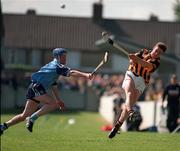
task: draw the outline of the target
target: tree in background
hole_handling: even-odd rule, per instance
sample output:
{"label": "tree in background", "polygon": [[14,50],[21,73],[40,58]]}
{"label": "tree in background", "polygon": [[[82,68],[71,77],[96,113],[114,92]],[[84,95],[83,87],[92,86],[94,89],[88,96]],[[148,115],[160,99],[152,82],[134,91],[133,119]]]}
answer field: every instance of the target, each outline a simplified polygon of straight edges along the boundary
{"label": "tree in background", "polygon": [[174,10],[176,17],[176,21],[180,21],[180,0],[176,0],[176,2],[174,6]]}

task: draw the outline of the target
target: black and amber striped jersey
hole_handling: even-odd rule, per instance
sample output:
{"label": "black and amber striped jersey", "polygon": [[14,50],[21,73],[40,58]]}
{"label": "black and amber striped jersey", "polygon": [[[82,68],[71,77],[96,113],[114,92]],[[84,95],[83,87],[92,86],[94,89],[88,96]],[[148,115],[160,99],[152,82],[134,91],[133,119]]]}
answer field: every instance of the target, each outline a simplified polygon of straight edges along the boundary
{"label": "black and amber striped jersey", "polygon": [[151,52],[146,49],[142,49],[142,50],[135,54],[138,57],[147,62],[152,63],[153,67],[154,68],[149,69],[151,68],[145,68],[140,64],[139,63],[131,64],[129,65],[128,70],[132,71],[136,76],[140,76],[143,77],[144,80],[146,84],[149,84],[149,81],[152,73],[157,69],[160,64],[160,58],[153,59],[150,54],[150,53]]}

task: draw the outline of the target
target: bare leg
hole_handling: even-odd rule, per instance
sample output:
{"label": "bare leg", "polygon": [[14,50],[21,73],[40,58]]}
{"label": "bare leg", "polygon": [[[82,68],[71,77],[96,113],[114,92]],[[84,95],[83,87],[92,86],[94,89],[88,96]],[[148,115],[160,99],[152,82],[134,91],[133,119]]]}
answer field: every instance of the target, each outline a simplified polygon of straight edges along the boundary
{"label": "bare leg", "polygon": [[34,112],[36,111],[38,104],[35,102],[31,100],[28,100],[25,106],[23,113],[20,114],[13,117],[13,118],[6,122],[7,126],[9,127],[16,124],[21,122],[25,120],[27,116],[29,116]]}
{"label": "bare leg", "polygon": [[45,95],[38,96],[34,98],[34,99],[38,100],[43,103],[45,104],[39,109],[39,110],[34,113],[29,117],[27,119],[26,125],[27,129],[31,132],[33,131],[33,127],[35,120],[37,120],[38,117],[45,114],[50,113],[48,112],[53,111],[58,108],[58,106],[54,100],[47,94],[43,94]]}
{"label": "bare leg", "polygon": [[38,117],[42,115],[46,114],[52,111],[53,111],[58,108],[58,106],[54,100],[47,94],[40,96],[35,99],[39,100],[43,100],[40,102],[42,102],[45,104],[36,112],[35,113]]}
{"label": "bare leg", "polygon": [[136,92],[137,92],[136,88],[135,87],[134,81],[129,77],[127,77],[124,82],[125,82],[124,85],[123,89],[125,90],[126,96],[126,100],[125,105],[121,114],[118,121],[117,122],[114,127],[111,131],[109,135],[109,138],[113,138],[117,133],[119,129],[127,118],[128,118],[129,114],[133,111],[132,109],[134,104],[136,103],[138,96]]}
{"label": "bare leg", "polygon": [[[139,91],[136,89],[135,89],[133,93],[133,96],[131,93],[127,93],[126,96],[128,96],[126,100],[126,103],[121,115],[119,119],[119,122],[122,123],[133,113],[134,113],[133,108],[134,105],[138,99],[140,95]],[[127,100],[129,99],[132,101]]]}
{"label": "bare leg", "polygon": [[133,105],[136,103],[137,97],[134,97],[137,95],[135,94],[136,90],[135,88],[134,81],[129,77],[128,77],[125,82],[126,82],[125,85],[124,89],[126,94],[126,98],[125,107],[124,107],[121,115],[119,119],[119,121],[121,124],[128,118],[130,110],[131,111],[132,111]]}

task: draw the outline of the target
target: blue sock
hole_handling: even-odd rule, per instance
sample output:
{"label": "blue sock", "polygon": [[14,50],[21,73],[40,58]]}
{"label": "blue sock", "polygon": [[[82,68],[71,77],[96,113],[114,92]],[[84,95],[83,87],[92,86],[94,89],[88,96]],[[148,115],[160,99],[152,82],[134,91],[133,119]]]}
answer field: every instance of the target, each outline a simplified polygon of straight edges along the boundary
{"label": "blue sock", "polygon": [[30,120],[33,122],[36,122],[34,121],[38,119],[38,115],[35,113],[34,113],[30,116]]}

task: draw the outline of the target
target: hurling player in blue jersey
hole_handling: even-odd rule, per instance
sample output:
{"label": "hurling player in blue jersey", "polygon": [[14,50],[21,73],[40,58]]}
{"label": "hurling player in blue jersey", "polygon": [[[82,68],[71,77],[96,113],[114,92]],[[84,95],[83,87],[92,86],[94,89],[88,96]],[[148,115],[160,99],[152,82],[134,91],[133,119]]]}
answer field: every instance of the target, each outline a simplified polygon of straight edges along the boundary
{"label": "hurling player in blue jersey", "polygon": [[[21,114],[14,116],[13,118],[6,122],[0,125],[0,135],[3,134],[3,131],[14,125],[23,121],[26,119],[26,127],[31,133],[33,129],[33,125],[35,121],[38,117],[48,113],[60,107],[61,110],[64,110],[65,108],[64,102],[61,100],[57,87],[57,82],[58,78],[60,75],[69,77],[70,76],[79,76],[84,77],[91,80],[93,76],[91,73],[86,73],[75,70],[70,69],[70,68],[65,66],[66,62],[66,49],[62,48],[57,48],[53,50],[53,55],[54,59],[50,62],[44,66],[37,72],[33,73],[31,79],[31,83],[28,88],[26,97],[27,101],[24,110]],[[53,97],[50,96],[46,91],[51,88]],[[44,105],[38,110],[38,105],[40,102]]]}

